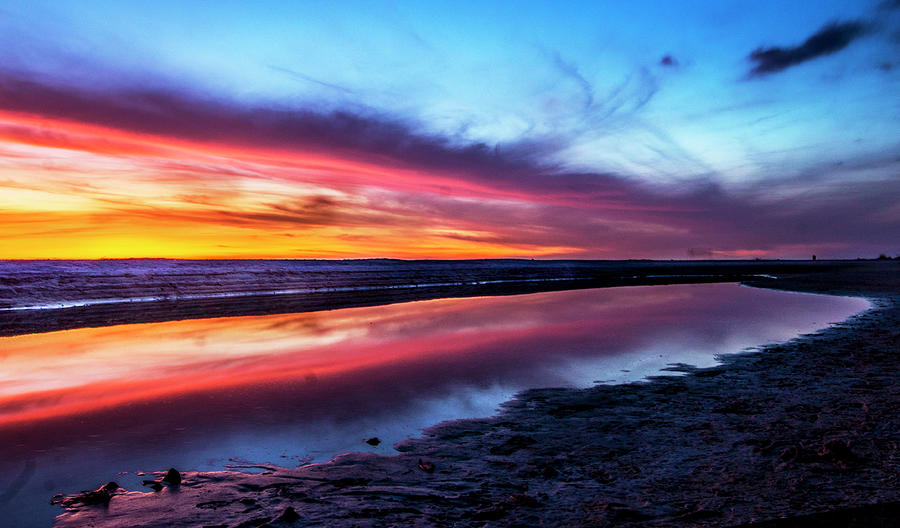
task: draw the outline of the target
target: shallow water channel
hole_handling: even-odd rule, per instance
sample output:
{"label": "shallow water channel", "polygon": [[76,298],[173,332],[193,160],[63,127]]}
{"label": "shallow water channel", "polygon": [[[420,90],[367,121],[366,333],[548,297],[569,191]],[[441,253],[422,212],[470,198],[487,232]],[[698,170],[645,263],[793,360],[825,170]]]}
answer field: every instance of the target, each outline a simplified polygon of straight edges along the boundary
{"label": "shallow water channel", "polygon": [[[483,298],[445,299],[297,314],[209,319],[115,326],[0,338],[0,505],[6,526],[49,526],[58,509],[47,504],[53,493],[84,490],[113,479],[129,489],[140,489],[141,473],[171,468],[203,470],[268,463],[287,467],[349,451],[393,452],[391,445],[443,420],[493,415],[499,404],[524,389],[536,387],[575,387],[640,380],[673,363],[713,366],[716,354],[733,353],[820,329],[869,307],[862,299],[778,292],[726,284],[704,284],[593,289]],[[363,442],[373,436],[383,440],[376,448]]]}

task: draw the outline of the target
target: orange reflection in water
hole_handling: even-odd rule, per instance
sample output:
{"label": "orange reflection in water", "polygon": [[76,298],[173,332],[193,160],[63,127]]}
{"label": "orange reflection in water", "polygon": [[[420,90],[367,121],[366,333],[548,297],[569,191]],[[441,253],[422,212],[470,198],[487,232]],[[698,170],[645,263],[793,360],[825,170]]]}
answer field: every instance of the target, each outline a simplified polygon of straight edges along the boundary
{"label": "orange reflection in water", "polygon": [[[532,313],[525,316],[490,320],[485,314],[507,311],[515,302],[510,298],[436,300],[383,306],[286,315],[220,318],[94,328],[3,338],[3,353],[0,383],[0,425],[85,413],[130,402],[193,392],[226,390],[230,387],[298,379],[307,380],[413,360],[420,362],[434,356],[451,355],[518,334],[521,338],[540,328],[548,332],[555,323]],[[542,304],[538,296],[534,309]]]}
{"label": "orange reflection in water", "polygon": [[[321,389],[330,380],[364,377],[379,369],[388,369],[399,381],[411,376],[434,376],[436,382],[461,382],[441,378],[454,371],[442,369],[448,364],[489,367],[497,377],[543,362],[545,371],[557,361],[654,347],[653,338],[665,330],[668,342],[676,347],[706,346],[695,342],[708,338],[709,330],[720,319],[731,335],[762,333],[757,339],[784,339],[801,329],[787,316],[770,316],[773,297],[784,312],[808,310],[804,303],[828,304],[821,298],[747,289],[729,285],[664,286],[547,293],[509,297],[448,299],[300,314],[210,319],[83,329],[0,339],[0,427],[93,413],[139,402],[178,398],[188,394],[229,392],[239,388],[307,385],[314,379]],[[863,300],[826,300],[846,304],[835,308],[835,321],[863,307]],[[736,350],[759,341],[736,339]],[[762,320],[768,326],[764,333],[757,326]],[[594,379],[610,373],[596,372]],[[441,371],[428,373],[428,366]]]}

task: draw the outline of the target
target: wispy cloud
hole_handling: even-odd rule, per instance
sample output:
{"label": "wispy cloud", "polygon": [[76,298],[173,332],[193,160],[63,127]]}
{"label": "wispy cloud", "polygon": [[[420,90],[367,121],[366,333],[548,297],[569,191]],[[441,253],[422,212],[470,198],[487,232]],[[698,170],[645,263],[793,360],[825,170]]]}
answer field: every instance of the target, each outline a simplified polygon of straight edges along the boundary
{"label": "wispy cloud", "polygon": [[284,74],[294,79],[324,87],[348,95],[354,94],[354,91],[350,89],[340,85],[323,81],[297,71],[291,69],[278,66],[270,65],[269,68],[274,71]]}
{"label": "wispy cloud", "polygon": [[594,89],[592,85],[580,72],[576,65],[563,59],[558,52],[553,52],[553,63],[559,72],[572,80],[578,85],[582,92],[584,99],[583,107],[586,112],[591,110],[594,105]]}

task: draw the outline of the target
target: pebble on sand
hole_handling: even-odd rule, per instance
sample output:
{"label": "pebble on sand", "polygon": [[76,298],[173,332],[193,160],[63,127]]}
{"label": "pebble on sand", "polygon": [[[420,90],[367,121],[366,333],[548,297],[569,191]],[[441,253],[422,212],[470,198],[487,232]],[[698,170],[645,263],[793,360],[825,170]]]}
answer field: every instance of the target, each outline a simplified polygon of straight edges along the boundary
{"label": "pebble on sand", "polygon": [[295,511],[293,507],[288,506],[284,511],[278,518],[277,520],[285,522],[294,522],[300,519],[300,515]]}
{"label": "pebble on sand", "polygon": [[182,480],[181,474],[174,468],[170,468],[166,474],[161,481],[170,485],[176,486],[181,484]]}
{"label": "pebble on sand", "polygon": [[427,473],[432,473],[435,471],[435,467],[433,463],[426,461],[424,461],[420,458],[418,461],[418,468]]}
{"label": "pebble on sand", "polygon": [[79,494],[69,495],[65,496],[61,495],[57,495],[51,500],[51,504],[60,504],[67,507],[75,506],[79,504],[86,505],[94,505],[109,504],[112,495],[120,488],[118,484],[114,482],[109,482],[92,491],[85,491]]}

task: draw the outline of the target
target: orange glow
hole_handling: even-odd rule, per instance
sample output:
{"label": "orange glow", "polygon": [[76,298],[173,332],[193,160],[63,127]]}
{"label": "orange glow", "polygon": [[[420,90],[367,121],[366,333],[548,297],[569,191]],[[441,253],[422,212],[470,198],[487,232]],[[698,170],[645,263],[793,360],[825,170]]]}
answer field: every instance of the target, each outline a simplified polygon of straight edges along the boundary
{"label": "orange glow", "polygon": [[[66,230],[54,231],[54,227],[34,218],[35,213],[24,212],[16,214],[0,214],[0,252],[7,258],[70,259],[171,257],[179,258],[362,258],[374,255],[388,255],[400,258],[432,257],[443,258],[501,257],[511,254],[545,255],[574,250],[574,248],[517,246],[509,244],[471,243],[411,229],[401,230],[386,228],[340,228],[329,226],[305,228],[301,235],[288,237],[280,233],[269,233],[256,229],[200,222],[180,222],[175,219],[142,219],[108,213],[88,215],[70,214],[54,214],[48,216],[65,223]],[[348,241],[344,235],[356,232],[362,234]]]}
{"label": "orange glow", "polygon": [[535,198],[524,193],[497,190],[446,175],[428,174],[399,166],[396,161],[357,160],[345,155],[193,142],[17,113],[0,112],[0,148],[6,163],[0,166],[0,255],[6,259],[49,258],[345,258],[383,256],[403,258],[450,258],[536,256],[579,253],[578,247],[542,242],[515,242],[496,232],[490,220],[456,218],[404,204],[422,199],[455,201],[474,197],[516,215],[532,206]]}

